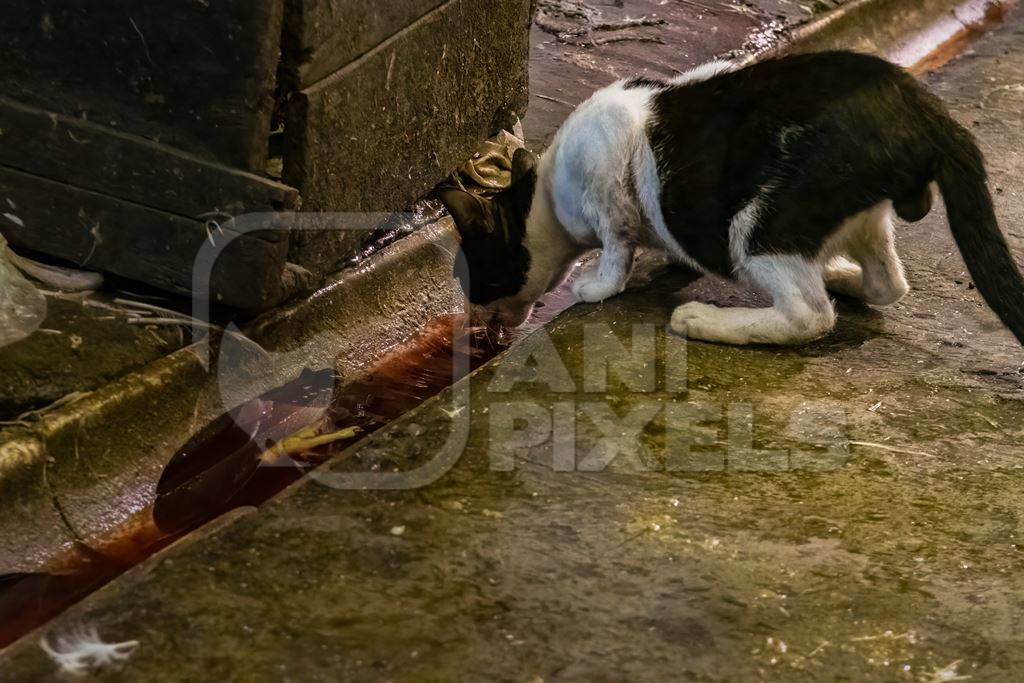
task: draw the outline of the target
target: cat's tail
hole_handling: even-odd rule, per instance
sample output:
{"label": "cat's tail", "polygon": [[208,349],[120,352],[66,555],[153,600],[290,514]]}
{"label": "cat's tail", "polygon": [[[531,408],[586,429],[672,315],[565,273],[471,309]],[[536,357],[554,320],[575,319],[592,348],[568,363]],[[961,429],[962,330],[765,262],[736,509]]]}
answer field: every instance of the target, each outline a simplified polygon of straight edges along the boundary
{"label": "cat's tail", "polygon": [[997,222],[987,184],[982,155],[969,132],[954,122],[955,131],[946,129],[945,153],[937,160],[935,178],[945,202],[951,231],[978,291],[994,312],[1024,346],[1024,280]]}

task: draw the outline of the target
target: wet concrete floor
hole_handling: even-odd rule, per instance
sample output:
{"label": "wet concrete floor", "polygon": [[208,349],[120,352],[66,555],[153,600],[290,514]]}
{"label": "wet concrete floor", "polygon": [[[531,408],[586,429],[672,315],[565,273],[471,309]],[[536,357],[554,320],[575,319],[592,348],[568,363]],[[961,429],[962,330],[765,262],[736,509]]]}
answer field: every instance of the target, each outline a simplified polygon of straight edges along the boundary
{"label": "wet concrete floor", "polygon": [[[353,448],[258,511],[245,512],[179,543],[78,605],[44,629],[54,636],[93,626],[106,641],[140,641],[124,667],[101,670],[99,680],[425,680],[578,681],[783,678],[789,680],[1014,680],[1024,674],[1024,575],[1022,571],[1024,354],[974,292],[939,209],[928,220],[900,228],[899,241],[913,291],[900,305],[877,310],[842,301],[837,332],[819,343],[796,349],[734,348],[686,342],[663,332],[671,307],[689,297],[729,304],[749,299],[745,293],[679,272],[665,273],[600,306],[577,306],[462,383]],[[978,136],[986,153],[1000,222],[1018,256],[1024,255],[1024,119],[1024,16],[1016,12],[1005,26],[926,80]],[[4,680],[47,680],[56,668],[38,646],[38,632],[0,654]]]}
{"label": "wet concrete floor", "polygon": [[538,12],[531,36],[530,76],[531,90],[529,105],[524,121],[528,147],[537,151],[547,147],[558,128],[572,110],[595,90],[622,78],[641,76],[668,78],[715,57],[728,57],[741,53],[755,53],[775,46],[789,30],[824,11],[846,4],[850,0],[673,0],[538,0]]}

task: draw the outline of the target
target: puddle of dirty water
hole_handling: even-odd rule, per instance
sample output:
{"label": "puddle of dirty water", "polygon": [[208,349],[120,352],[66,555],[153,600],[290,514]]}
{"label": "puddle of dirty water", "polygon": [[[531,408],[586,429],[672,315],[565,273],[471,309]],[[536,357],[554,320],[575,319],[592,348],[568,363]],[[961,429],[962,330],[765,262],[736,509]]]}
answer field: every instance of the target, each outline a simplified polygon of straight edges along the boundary
{"label": "puddle of dirty water", "polygon": [[[569,281],[540,301],[529,321],[516,331],[502,334],[468,325],[464,315],[448,316],[435,320],[383,358],[360,380],[340,386],[331,370],[303,372],[295,381],[266,393],[217,418],[195,435],[166,465],[158,484],[156,500],[110,537],[92,547],[77,546],[47,572],[0,575],[0,649],[39,626],[163,548],[231,510],[264,503],[330,457],[416,407],[488,361],[520,339],[551,321],[573,303]],[[355,434],[287,456],[267,457],[276,444],[307,428],[311,439],[357,427]]]}

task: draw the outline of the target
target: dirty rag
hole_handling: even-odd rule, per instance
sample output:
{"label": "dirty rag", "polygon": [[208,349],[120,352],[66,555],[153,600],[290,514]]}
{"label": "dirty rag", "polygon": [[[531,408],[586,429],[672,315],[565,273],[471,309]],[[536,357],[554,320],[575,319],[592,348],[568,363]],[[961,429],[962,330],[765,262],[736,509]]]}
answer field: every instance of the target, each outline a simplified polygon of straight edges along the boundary
{"label": "dirty rag", "polygon": [[516,150],[524,147],[520,124],[515,132],[503,130],[497,135],[483,143],[479,151],[456,172],[456,177],[464,189],[482,189],[486,191],[498,191],[508,187],[511,183],[511,166],[512,158]]}

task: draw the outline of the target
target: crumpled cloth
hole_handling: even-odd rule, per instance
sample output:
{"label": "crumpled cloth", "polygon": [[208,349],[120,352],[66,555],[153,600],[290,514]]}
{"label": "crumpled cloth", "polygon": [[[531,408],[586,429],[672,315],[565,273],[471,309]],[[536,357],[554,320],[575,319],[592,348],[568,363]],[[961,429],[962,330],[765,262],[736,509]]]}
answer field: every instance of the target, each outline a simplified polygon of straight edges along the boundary
{"label": "crumpled cloth", "polygon": [[521,124],[517,124],[514,132],[503,130],[494,137],[486,141],[472,158],[456,171],[456,177],[465,189],[472,189],[471,186],[490,191],[497,191],[507,188],[511,183],[511,161],[516,150],[524,147],[522,128]]}
{"label": "crumpled cloth", "polygon": [[5,239],[0,234],[0,348],[26,338],[41,326],[46,314],[46,298],[14,265],[11,258],[13,254],[8,248]]}

